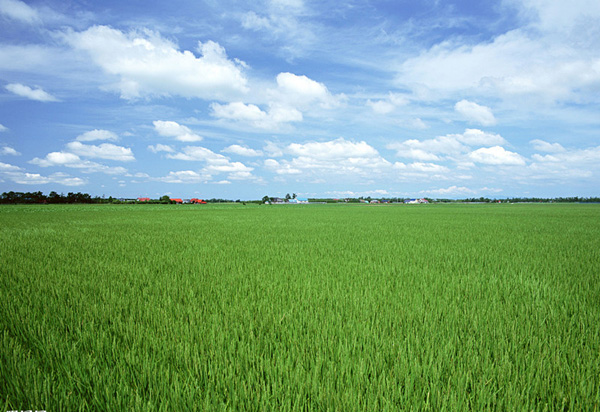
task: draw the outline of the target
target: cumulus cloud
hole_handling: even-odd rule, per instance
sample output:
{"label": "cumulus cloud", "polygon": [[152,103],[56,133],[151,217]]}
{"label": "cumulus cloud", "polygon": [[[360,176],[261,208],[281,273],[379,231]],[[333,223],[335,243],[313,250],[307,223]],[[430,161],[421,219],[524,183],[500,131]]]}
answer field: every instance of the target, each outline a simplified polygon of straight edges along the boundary
{"label": "cumulus cloud", "polygon": [[163,152],[172,153],[175,151],[171,146],[162,144],[157,144],[155,145],[150,145],[148,146],[148,150],[152,151],[154,153]]}
{"label": "cumulus cloud", "polygon": [[471,195],[475,193],[475,191],[463,186],[459,187],[455,185],[445,188],[420,191],[421,194],[429,195],[434,196],[439,196],[460,195]]}
{"label": "cumulus cloud", "polygon": [[375,158],[379,156],[378,151],[364,141],[356,142],[348,141],[343,138],[339,138],[335,140],[323,142],[311,142],[302,144],[294,143],[287,145],[286,152],[294,155],[308,157],[315,159],[330,160],[334,160],[356,158]]}
{"label": "cumulus cloud", "polygon": [[94,129],[95,130],[88,131],[78,136],[75,140],[85,142],[89,141],[104,140],[114,141],[118,140],[118,136],[114,133],[108,130],[104,130]]}
{"label": "cumulus cloud", "polygon": [[57,167],[59,166],[80,169],[85,173],[103,173],[111,175],[122,175],[127,173],[127,169],[120,167],[110,167],[99,163],[81,159],[79,156],[73,153],[65,152],[51,152],[43,158],[35,158],[28,162],[43,167]]}
{"label": "cumulus cloud", "polygon": [[167,154],[167,158],[189,161],[197,161],[206,163],[201,171],[204,176],[211,176],[215,174],[229,173],[227,178],[235,180],[254,178],[251,173],[254,169],[240,162],[233,162],[227,157],[200,146],[185,146],[180,152]]}
{"label": "cumulus cloud", "polygon": [[500,146],[494,146],[487,148],[481,148],[469,153],[469,158],[478,163],[493,165],[525,165],[525,159],[517,153],[509,151]]}
{"label": "cumulus cloud", "polygon": [[66,147],[69,151],[80,156],[118,161],[131,161],[135,160],[131,149],[107,143],[103,143],[97,146],[95,145],[86,145],[78,141],[74,141],[67,144]]}
{"label": "cumulus cloud", "polygon": [[7,90],[19,96],[24,97],[28,99],[43,102],[55,102],[60,101],[53,96],[42,89],[38,88],[32,89],[31,87],[18,83],[12,83],[5,86]]}
{"label": "cumulus cloud", "polygon": [[235,102],[227,104],[211,103],[212,116],[222,119],[231,120],[248,124],[258,128],[267,129],[277,129],[281,125],[286,123],[302,121],[303,117],[302,113],[296,109],[291,107],[275,104],[271,104],[268,110],[264,111],[254,104],[245,104],[241,102]]}
{"label": "cumulus cloud", "polygon": [[389,171],[391,167],[391,163],[384,159],[374,148],[363,141],[357,142],[350,141],[343,138],[322,142],[292,143],[280,149],[283,156],[292,155],[292,159],[266,159],[264,163],[265,168],[280,175],[304,175],[308,177],[322,176],[325,174],[329,176],[335,175],[345,177],[352,175],[357,176],[368,177],[380,172]]}
{"label": "cumulus cloud", "polygon": [[286,72],[277,74],[276,80],[277,86],[274,88],[258,91],[254,97],[258,96],[259,103],[255,104],[236,101],[225,104],[215,102],[211,104],[211,115],[221,120],[230,120],[263,129],[279,130],[282,126],[295,122],[301,122],[304,118],[304,113],[308,113],[314,116],[321,115],[324,109],[329,109],[339,106],[344,99],[344,95],[332,95],[324,84],[311,79],[303,75],[297,75]]}
{"label": "cumulus cloud", "polygon": [[1,172],[12,171],[17,171],[22,169],[20,167],[5,163],[1,162],[0,163],[0,170]]}
{"label": "cumulus cloud", "polygon": [[465,118],[469,121],[474,123],[478,123],[484,126],[490,126],[496,124],[496,120],[490,108],[486,106],[483,106],[473,102],[468,101],[463,99],[455,104],[454,109]]}
{"label": "cumulus cloud", "polygon": [[564,147],[558,143],[551,143],[538,139],[530,140],[530,144],[534,147],[534,149],[542,152],[551,153],[560,153],[566,151]]}
{"label": "cumulus cloud", "polygon": [[395,150],[398,157],[410,158],[422,161],[437,161],[442,159],[442,156],[457,156],[470,150],[468,146],[491,146],[508,143],[503,137],[497,134],[489,133],[476,129],[466,129],[464,133],[460,134],[450,134],[443,136],[439,136],[433,139],[418,140],[414,139],[391,143],[386,146],[389,149]]}
{"label": "cumulus cloud", "polygon": [[418,56],[404,60],[398,71],[398,82],[425,99],[448,98],[456,93],[488,96],[511,99],[518,105],[524,95],[543,102],[560,100],[575,101],[583,99],[597,100],[597,88],[600,81],[600,60],[597,53],[597,46],[591,39],[598,37],[581,27],[597,27],[600,23],[599,3],[588,0],[576,0],[571,2],[527,1],[523,2],[509,1],[514,7],[522,12],[523,26],[500,34],[490,41],[466,45],[459,39],[447,39],[435,45]]}
{"label": "cumulus cloud", "polygon": [[466,129],[463,134],[451,134],[446,136],[454,138],[462,143],[472,146],[480,145],[481,146],[490,146],[495,145],[506,144],[507,142],[501,135],[492,133],[485,132],[481,130],[477,129]]}
{"label": "cumulus cloud", "polygon": [[419,162],[414,162],[410,164],[405,164],[401,162],[396,162],[393,166],[394,169],[411,172],[430,173],[445,173],[449,171],[448,167],[441,165],[433,163]]}
{"label": "cumulus cloud", "polygon": [[180,152],[173,154],[166,155],[168,158],[181,160],[192,161],[203,161],[228,163],[228,158],[222,155],[218,154],[214,152],[209,149],[199,146],[185,146]]}
{"label": "cumulus cloud", "polygon": [[179,141],[186,142],[195,142],[200,141],[204,138],[194,133],[187,127],[179,124],[173,121],[162,121],[154,121],[153,124],[156,131],[159,135],[167,137],[172,137]]}
{"label": "cumulus cloud", "polygon": [[398,157],[412,158],[417,160],[426,161],[433,161],[440,160],[439,155],[446,154],[458,154],[468,149],[454,136],[440,136],[433,139],[420,140],[412,139],[406,140],[402,142],[397,142],[391,143],[386,146],[389,149],[395,150]]}
{"label": "cumulus cloud", "polygon": [[206,183],[213,177],[208,174],[199,173],[195,171],[189,170],[185,170],[183,171],[172,171],[166,176],[154,179],[162,182],[171,183],[181,183],[185,184],[200,183]]}
{"label": "cumulus cloud", "polygon": [[263,156],[263,152],[259,150],[252,149],[247,147],[234,144],[229,146],[222,150],[222,152],[236,154],[242,156],[250,157],[254,157]]}
{"label": "cumulus cloud", "polygon": [[549,179],[555,181],[567,182],[570,179],[586,179],[591,178],[598,179],[600,171],[600,146],[579,149],[563,148],[563,151],[543,155],[539,154],[534,154],[531,158],[532,162],[523,173],[524,179]]}
{"label": "cumulus cloud", "polygon": [[384,115],[393,112],[396,108],[407,105],[409,103],[409,99],[405,96],[398,94],[392,93],[390,92],[387,98],[379,100],[372,101],[371,99],[367,100],[367,105],[371,107],[374,112],[380,114]]}
{"label": "cumulus cloud", "polygon": [[329,195],[337,197],[349,197],[353,198],[362,197],[366,197],[370,196],[375,197],[382,197],[391,196],[392,194],[388,191],[384,189],[374,189],[376,190],[360,191],[352,191],[348,190],[344,191],[331,191],[325,192]]}
{"label": "cumulus cloud", "polygon": [[0,166],[0,172],[1,174],[15,183],[29,185],[39,185],[53,183],[68,186],[80,186],[86,184],[87,180],[77,177],[73,177],[64,173],[55,173],[48,176],[44,176],[40,174],[34,173],[23,172],[21,168],[14,170],[4,172]]}
{"label": "cumulus cloud", "polygon": [[11,19],[30,24],[35,24],[39,22],[40,18],[38,12],[34,9],[25,3],[21,1],[17,0],[0,0],[0,14],[1,14]]}
{"label": "cumulus cloud", "polygon": [[180,51],[176,44],[162,37],[157,33],[149,30],[131,31],[127,33],[105,26],[94,26],[82,32],[69,31],[64,36],[67,43],[76,49],[87,52],[95,63],[109,75],[119,77],[119,82],[113,86],[124,99],[136,99],[141,97],[164,96],[180,96],[192,98],[227,100],[244,94],[248,91],[246,78],[242,71],[242,65],[228,58],[223,47],[213,41],[199,42],[197,50],[199,58],[191,50]]}
{"label": "cumulus cloud", "polygon": [[0,149],[0,155],[7,155],[18,156],[22,153],[20,153],[13,148],[11,147],[5,146],[1,148]]}
{"label": "cumulus cloud", "polygon": [[537,162],[550,163],[563,163],[572,167],[577,167],[583,164],[598,164],[600,161],[600,146],[581,149],[575,149],[567,150],[565,149],[560,152],[555,152],[552,154],[544,155],[534,154],[531,158]]}
{"label": "cumulus cloud", "polygon": [[280,95],[281,99],[295,105],[307,107],[312,104],[316,104],[320,107],[325,109],[333,107],[339,104],[340,97],[336,97],[332,95],[324,84],[311,79],[303,75],[299,76],[288,72],[278,74],[276,79],[278,87],[277,91]]}
{"label": "cumulus cloud", "polygon": [[280,52],[287,56],[294,58],[303,55],[305,50],[311,47],[318,39],[314,34],[309,21],[303,20],[302,17],[306,11],[303,2],[299,0],[268,0],[264,2],[256,3],[260,12],[250,11],[240,16],[241,24],[243,28],[257,32],[262,32],[268,37],[270,42],[274,39],[282,39],[282,45]]}
{"label": "cumulus cloud", "polygon": [[278,174],[285,175],[301,174],[302,170],[293,167],[290,163],[286,161],[282,164],[274,159],[265,159],[264,166],[268,169]]}

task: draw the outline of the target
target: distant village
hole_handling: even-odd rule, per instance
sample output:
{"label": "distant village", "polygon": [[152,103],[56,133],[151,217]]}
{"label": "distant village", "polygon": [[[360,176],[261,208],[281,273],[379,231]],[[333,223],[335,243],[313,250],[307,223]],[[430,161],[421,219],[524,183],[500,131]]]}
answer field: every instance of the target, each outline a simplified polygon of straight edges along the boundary
{"label": "distant village", "polygon": [[369,197],[347,198],[312,198],[300,197],[295,194],[288,194],[284,197],[274,197],[266,195],[261,200],[236,200],[216,198],[182,198],[165,195],[155,199],[147,197],[125,198],[92,196],[81,192],[64,194],[53,191],[46,195],[40,191],[34,192],[17,192],[11,191],[0,194],[0,204],[102,204],[190,204],[201,205],[213,203],[263,204],[268,205],[294,205],[340,203],[387,204],[419,204],[442,203],[600,203],[600,197],[568,197],[546,198],[522,198],[518,197],[499,199],[492,199],[483,197],[459,199],[405,198],[373,198]]}

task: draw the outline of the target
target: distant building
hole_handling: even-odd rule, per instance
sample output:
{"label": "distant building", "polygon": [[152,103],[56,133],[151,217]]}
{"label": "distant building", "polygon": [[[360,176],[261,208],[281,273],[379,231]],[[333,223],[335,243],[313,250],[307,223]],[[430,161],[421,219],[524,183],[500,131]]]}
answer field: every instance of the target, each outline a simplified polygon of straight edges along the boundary
{"label": "distant building", "polygon": [[147,197],[140,197],[136,199],[138,200],[136,201],[141,202],[149,202],[151,199]]}
{"label": "distant building", "polygon": [[301,198],[297,197],[289,200],[289,203],[294,204],[308,204],[309,202],[307,198]]}
{"label": "distant building", "polygon": [[408,199],[404,200],[404,203],[407,204],[425,204],[429,203],[427,199],[423,198],[419,198],[421,199]]}
{"label": "distant building", "polygon": [[182,204],[183,202],[183,200],[179,198],[172,198],[168,199],[172,202],[175,202],[177,204]]}

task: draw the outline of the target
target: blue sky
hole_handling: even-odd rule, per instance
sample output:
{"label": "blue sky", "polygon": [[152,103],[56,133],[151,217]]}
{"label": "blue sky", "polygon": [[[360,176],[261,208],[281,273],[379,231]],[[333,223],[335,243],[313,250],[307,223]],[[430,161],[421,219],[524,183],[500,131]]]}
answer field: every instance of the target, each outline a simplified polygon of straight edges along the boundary
{"label": "blue sky", "polygon": [[551,1],[540,0],[470,1],[345,1],[273,0],[246,2],[229,0],[125,1],[40,1],[0,0],[0,191],[86,192],[95,195],[156,198],[166,194],[178,197],[251,199],[295,193],[305,197],[404,197],[425,196],[441,198],[534,196],[600,196],[600,4],[597,0]]}

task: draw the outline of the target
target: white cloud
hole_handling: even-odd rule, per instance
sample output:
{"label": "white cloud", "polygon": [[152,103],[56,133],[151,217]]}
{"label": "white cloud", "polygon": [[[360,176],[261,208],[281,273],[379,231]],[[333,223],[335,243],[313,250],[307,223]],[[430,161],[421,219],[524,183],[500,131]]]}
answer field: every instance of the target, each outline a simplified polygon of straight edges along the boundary
{"label": "white cloud", "polygon": [[454,185],[447,188],[444,188],[428,190],[420,191],[421,194],[436,196],[461,195],[474,195],[475,191],[464,186],[460,187]]}
{"label": "white cloud", "polygon": [[242,156],[251,157],[255,157],[262,156],[263,152],[261,151],[242,146],[235,144],[229,146],[222,150],[222,152],[236,154]]}
{"label": "white cloud", "polygon": [[421,140],[411,139],[400,142],[389,143],[386,147],[389,149],[395,150],[398,157],[410,158],[423,161],[436,161],[441,160],[443,155],[452,156],[456,156],[468,152],[470,146],[491,146],[508,143],[503,137],[497,134],[489,133],[476,129],[466,129],[464,133],[460,134],[450,134],[432,139]]}
{"label": "white cloud", "polygon": [[251,104],[245,104],[241,102],[235,102],[223,105],[216,103],[211,104],[212,114],[214,117],[246,123],[258,128],[269,129],[275,129],[279,128],[281,124],[302,121],[303,117],[302,113],[296,109],[279,105],[271,105],[268,111],[261,110],[258,106]]}
{"label": "white cloud", "polygon": [[283,156],[283,150],[280,146],[279,144],[273,142],[267,141],[264,147],[263,146],[263,151],[267,154],[272,157],[279,157]]}
{"label": "white cloud", "polygon": [[354,143],[341,138],[335,140],[324,142],[311,142],[303,144],[293,143],[287,146],[286,152],[294,155],[308,157],[315,159],[330,160],[335,160],[353,158],[375,158],[380,155],[375,149],[364,141]]}
{"label": "white cloud", "polygon": [[530,21],[520,28],[505,32],[492,40],[474,44],[465,44],[461,38],[449,38],[435,45],[418,56],[405,60],[398,70],[397,82],[414,91],[420,98],[429,99],[449,98],[455,94],[485,95],[513,101],[515,105],[522,105],[522,96],[529,96],[542,102],[561,100],[574,101],[591,99],[597,101],[597,92],[600,81],[600,59],[597,52],[597,42],[592,41],[598,33],[591,28],[600,26],[597,1],[581,0],[567,3],[534,0],[526,2],[510,1],[515,8],[528,11],[522,15]]}
{"label": "white cloud", "polygon": [[471,122],[478,123],[484,126],[490,126],[496,124],[496,120],[490,108],[486,106],[483,106],[473,102],[468,101],[463,99],[455,104],[454,109],[469,121]]}
{"label": "white cloud", "polygon": [[187,127],[179,124],[173,121],[162,121],[154,121],[153,124],[156,131],[159,135],[167,137],[174,137],[176,140],[184,142],[195,142],[200,141],[204,138],[194,133]]}
{"label": "white cloud", "polygon": [[534,149],[542,152],[551,153],[560,153],[566,150],[563,146],[558,143],[551,143],[538,139],[530,140],[530,144],[534,147]]}
{"label": "white cloud", "polygon": [[469,157],[474,161],[480,163],[494,165],[525,165],[525,159],[517,153],[509,151],[500,146],[495,146],[488,148],[481,148],[469,153]]}
{"label": "white cloud", "polygon": [[8,172],[4,173],[5,176],[17,184],[36,185],[54,183],[69,186],[80,186],[86,184],[87,180],[77,177],[72,177],[63,173],[55,173],[49,176],[45,176],[35,173],[17,171],[15,172]]}
{"label": "white cloud", "polygon": [[82,160],[79,156],[73,153],[65,152],[51,152],[44,158],[35,158],[28,162],[43,167],[66,167],[80,169],[85,173],[103,173],[111,175],[122,175],[127,173],[127,169],[120,167],[110,167],[99,163],[86,160]]}
{"label": "white cloud", "polygon": [[241,15],[241,24],[243,28],[257,32],[263,32],[270,41],[279,40],[282,45],[279,51],[287,57],[295,58],[304,54],[305,50],[309,49],[318,39],[313,32],[310,21],[302,18],[305,13],[305,8],[303,2],[298,0],[272,0],[256,3],[261,14],[251,11]]}
{"label": "white cloud", "polygon": [[302,170],[293,167],[286,161],[282,164],[274,159],[266,159],[264,163],[265,167],[270,170],[278,174],[284,175],[288,174],[290,175],[297,174],[301,174]]}
{"label": "white cloud", "polygon": [[93,61],[108,74],[119,78],[119,82],[114,86],[124,99],[136,99],[141,97],[164,96],[178,96],[208,99],[230,100],[247,92],[247,80],[239,63],[229,60],[223,47],[212,41],[198,42],[198,51],[202,57],[196,57],[190,50],[180,51],[174,43],[161,37],[158,33],[149,30],[124,32],[105,26],[94,26],[82,32],[67,32],[63,37],[74,48],[89,53]]}
{"label": "white cloud", "polygon": [[207,163],[201,171],[205,176],[211,176],[214,174],[229,173],[228,179],[238,180],[254,178],[251,173],[254,169],[245,165],[240,162],[231,162],[230,159],[201,146],[188,146],[183,148],[181,152],[167,155],[167,158],[190,161],[198,161]]}
{"label": "white cloud", "polygon": [[131,161],[135,160],[131,149],[107,143],[103,143],[97,146],[95,145],[86,145],[76,141],[74,141],[67,144],[66,148],[71,152],[81,156],[94,158],[98,158],[117,161]]}
{"label": "white cloud", "polygon": [[114,141],[118,140],[118,136],[114,133],[110,131],[105,130],[93,129],[95,130],[88,131],[76,137],[76,141],[86,141],[105,140]]}
{"label": "white cloud", "polygon": [[411,158],[424,161],[440,160],[439,155],[447,154],[451,154],[455,155],[468,150],[456,137],[460,135],[448,135],[446,136],[440,136],[433,139],[419,140],[413,139],[392,143],[385,146],[389,149],[396,150],[396,155],[400,157]]}
{"label": "white cloud", "polygon": [[553,181],[563,182],[567,182],[571,179],[585,179],[594,178],[596,181],[600,176],[600,146],[581,149],[564,149],[564,151],[544,155],[536,154],[532,156],[532,162],[522,174],[524,179],[549,179]]}
{"label": "white cloud", "polygon": [[376,190],[362,191],[352,191],[348,190],[344,191],[329,191],[325,193],[338,198],[343,198],[347,197],[351,198],[366,197],[388,197],[393,195],[390,192],[384,189],[374,189]]}
{"label": "white cloud", "polygon": [[393,93],[390,92],[386,99],[378,100],[375,101],[367,100],[367,105],[371,107],[374,112],[383,115],[388,114],[394,111],[398,107],[407,105],[409,103],[409,99],[405,96]]}
{"label": "white cloud", "polygon": [[0,132],[4,132],[8,130],[8,128],[1,124],[0,125]]}
{"label": "white cloud", "polygon": [[195,183],[206,183],[213,177],[209,176],[211,175],[199,173],[191,170],[186,170],[182,171],[175,171],[170,172],[167,176],[155,179],[167,183],[182,183],[186,184]]}
{"label": "white cloud", "polygon": [[391,163],[380,156],[376,149],[364,142],[353,142],[340,138],[335,140],[323,142],[293,143],[283,148],[282,154],[293,155],[293,159],[266,159],[264,163],[266,168],[280,175],[303,175],[312,178],[326,175],[330,177],[334,175],[344,178],[357,175],[366,178],[391,170]]}
{"label": "white cloud", "polygon": [[217,163],[227,163],[228,161],[227,157],[216,153],[206,148],[199,146],[185,146],[181,152],[173,154],[168,154],[167,157],[173,159],[183,160],[190,161],[208,161]]}
{"label": "white cloud", "polygon": [[429,127],[422,119],[418,118],[415,118],[407,122],[408,126],[414,129],[421,130],[427,129]]}
{"label": "white cloud", "polygon": [[155,145],[150,145],[148,146],[148,150],[152,151],[154,153],[163,152],[172,153],[175,151],[171,146],[162,144],[157,144]]}
{"label": "white cloud", "polygon": [[7,155],[18,156],[22,153],[20,153],[13,148],[7,146],[3,146],[5,147],[0,148],[0,155]]}
{"label": "white cloud", "polygon": [[567,150],[563,148],[564,150],[560,152],[555,152],[551,155],[543,155],[535,154],[531,157],[537,162],[552,163],[563,163],[575,168],[584,164],[596,164],[600,163],[600,146],[583,149],[575,149]]}
{"label": "white cloud", "polygon": [[411,172],[428,173],[446,173],[450,170],[445,166],[439,165],[434,163],[416,162],[409,164],[408,165],[400,162],[396,162],[393,166],[394,169]]}
{"label": "white cloud", "polygon": [[34,24],[39,22],[40,18],[37,11],[25,3],[21,1],[17,0],[0,0],[0,14],[8,17],[14,20],[17,20],[25,23]]}
{"label": "white cloud", "polygon": [[343,98],[342,96],[333,96],[324,84],[313,80],[303,75],[299,76],[288,72],[284,72],[277,75],[276,79],[278,87],[275,93],[277,98],[288,105],[298,107],[301,109],[308,109],[315,105],[324,109],[328,109],[337,106]]}
{"label": "white cloud", "polygon": [[17,171],[22,169],[20,167],[5,163],[1,162],[0,163],[0,172],[13,171]]}
{"label": "white cloud", "polygon": [[500,135],[492,133],[485,132],[481,130],[477,129],[466,129],[463,134],[450,134],[446,137],[454,138],[458,141],[467,145],[474,146],[489,146],[505,144],[507,143],[505,139]]}
{"label": "white cloud", "polygon": [[22,84],[16,83],[12,83],[5,86],[7,90],[19,96],[27,98],[33,100],[43,102],[55,102],[59,101],[59,100],[42,89],[40,88],[33,89],[28,86]]}

